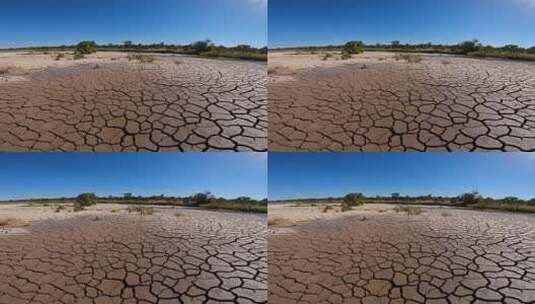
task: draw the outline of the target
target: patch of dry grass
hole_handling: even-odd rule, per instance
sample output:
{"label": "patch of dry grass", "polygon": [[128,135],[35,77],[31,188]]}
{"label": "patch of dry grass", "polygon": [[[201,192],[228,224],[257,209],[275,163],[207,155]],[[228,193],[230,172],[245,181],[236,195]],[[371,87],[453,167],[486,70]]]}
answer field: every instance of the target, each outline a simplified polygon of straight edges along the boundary
{"label": "patch of dry grass", "polygon": [[268,226],[287,226],[291,223],[290,222],[288,219],[276,217],[270,217],[268,220]]}
{"label": "patch of dry grass", "polygon": [[137,61],[141,63],[151,63],[155,61],[155,58],[151,55],[141,55],[137,54],[135,55],[129,55],[128,58],[129,61],[133,61],[133,60]]}
{"label": "patch of dry grass", "polygon": [[419,55],[405,54],[401,54],[397,53],[394,57],[396,61],[404,60],[405,61],[408,63],[420,63],[422,60],[423,62],[423,57]]}
{"label": "patch of dry grass", "polygon": [[154,208],[150,207],[137,207],[131,206],[133,207],[128,207],[127,211],[130,213],[137,213],[142,216],[151,215],[152,215],[155,213]]}
{"label": "patch of dry grass", "polygon": [[395,213],[405,213],[409,216],[414,215],[419,215],[423,212],[422,208],[418,207],[408,206],[397,206],[393,209],[397,212]]}
{"label": "patch of dry grass", "polygon": [[294,75],[298,72],[297,71],[287,66],[270,66],[268,69],[268,75],[283,76],[287,76]]}
{"label": "patch of dry grass", "polygon": [[7,217],[3,217],[5,218],[0,218],[0,227],[5,227],[12,226],[18,223],[18,220],[14,219],[16,218]]}

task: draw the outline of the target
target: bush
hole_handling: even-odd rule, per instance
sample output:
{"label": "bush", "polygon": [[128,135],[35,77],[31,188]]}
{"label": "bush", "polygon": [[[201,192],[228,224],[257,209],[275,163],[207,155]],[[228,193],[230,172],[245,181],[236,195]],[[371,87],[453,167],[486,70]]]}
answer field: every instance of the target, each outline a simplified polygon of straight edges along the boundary
{"label": "bush", "polygon": [[334,56],[330,53],[327,53],[327,55],[326,53],[322,59],[323,61],[327,61],[329,59],[333,57]]}
{"label": "bush", "polygon": [[73,58],[75,60],[79,60],[84,58],[86,57],[82,54],[78,52],[75,52]]}
{"label": "bush", "polygon": [[79,211],[83,210],[87,207],[92,206],[97,204],[97,196],[93,193],[82,193],[77,197],[75,202],[74,205],[74,211]]}
{"label": "bush", "polygon": [[211,40],[210,40],[206,39],[208,40],[193,42],[190,46],[191,50],[192,48],[193,53],[198,55],[202,53],[210,51],[214,45]]}
{"label": "bush", "polygon": [[196,206],[205,205],[213,202],[215,198],[212,194],[211,192],[207,191],[206,192],[200,193],[195,194],[190,197],[190,201],[192,202],[192,205]]}
{"label": "bush", "polygon": [[93,41],[83,41],[79,43],[78,44],[76,48],[76,52],[83,55],[91,54],[96,52],[96,43]]}
{"label": "bush", "polygon": [[472,192],[463,194],[458,198],[461,204],[461,205],[466,206],[477,204],[479,203],[481,199],[481,195],[478,192],[474,191]]}
{"label": "bush", "polygon": [[475,40],[461,42],[458,46],[459,51],[463,54],[467,54],[469,53],[478,51],[481,47],[481,43],[478,40],[474,39]]}
{"label": "bush", "polygon": [[344,46],[343,53],[350,54],[348,55],[357,54],[363,53],[363,47],[364,45],[362,41],[349,41],[351,42],[347,42]]}
{"label": "bush", "polygon": [[60,213],[62,211],[66,209],[67,208],[63,205],[60,205],[55,209],[55,213]]}
{"label": "bush", "polygon": [[359,206],[364,204],[362,200],[363,198],[363,194],[361,193],[349,193],[351,194],[347,194],[344,198],[344,203],[345,203],[353,207],[355,206]]}
{"label": "bush", "polygon": [[346,52],[342,52],[341,57],[342,60],[347,60],[352,58],[352,55],[351,54]]}

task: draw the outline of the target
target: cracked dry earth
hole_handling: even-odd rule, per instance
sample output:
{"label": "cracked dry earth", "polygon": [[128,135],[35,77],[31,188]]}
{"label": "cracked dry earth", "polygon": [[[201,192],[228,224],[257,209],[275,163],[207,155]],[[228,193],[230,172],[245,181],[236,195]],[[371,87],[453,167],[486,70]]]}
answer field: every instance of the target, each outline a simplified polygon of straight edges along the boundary
{"label": "cracked dry earth", "polygon": [[298,72],[291,80],[271,81],[269,85],[269,149],[273,151],[482,151],[490,150],[503,151],[535,151],[535,63],[423,55],[422,63],[409,63],[388,57],[338,66],[309,68]]}
{"label": "cracked dry earth", "polygon": [[366,221],[362,216],[346,217],[335,220],[318,221],[293,228],[294,232],[284,230],[270,234],[268,259],[270,268],[269,299],[270,303],[432,303],[436,304],[445,303],[533,303],[535,296],[535,224],[533,216],[501,213],[488,213],[472,211],[448,211],[452,216],[442,216],[439,211],[425,211],[424,215],[410,216],[389,212],[373,215],[366,214]]}
{"label": "cracked dry earth", "polygon": [[267,301],[267,246],[265,238],[265,216],[231,213],[181,211],[183,215],[177,218],[173,215],[144,216],[119,214],[102,216],[95,222],[94,216],[83,216],[58,221],[52,220],[42,221],[25,228],[29,233],[13,235],[0,235],[0,304],[30,303],[241,303],[262,303]]}
{"label": "cracked dry earth", "polygon": [[97,69],[94,64],[81,64],[69,67],[51,67],[33,72],[23,78],[14,81],[0,82],[0,151],[131,151],[206,151],[221,150],[244,151],[267,151],[267,115],[266,64],[244,61],[216,60],[186,57],[156,56],[154,63],[139,63],[122,59],[116,62],[102,63]]}

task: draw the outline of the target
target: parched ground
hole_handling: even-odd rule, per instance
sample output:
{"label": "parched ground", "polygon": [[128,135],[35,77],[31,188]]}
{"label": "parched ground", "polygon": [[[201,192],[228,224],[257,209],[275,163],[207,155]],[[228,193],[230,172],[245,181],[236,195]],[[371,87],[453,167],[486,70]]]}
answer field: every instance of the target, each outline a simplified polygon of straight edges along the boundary
{"label": "parched ground", "polygon": [[425,209],[421,215],[398,214],[391,209],[367,211],[358,208],[347,216],[329,216],[304,224],[283,227],[271,226],[268,242],[269,278],[269,303],[428,303],[443,304],[462,303],[532,303],[535,298],[535,221],[533,216],[519,214],[448,209]]}
{"label": "parched ground", "polygon": [[39,55],[0,53],[0,151],[207,151],[220,150],[243,151],[267,151],[267,113],[266,64],[247,61],[206,59],[182,56],[154,55],[155,61],[151,63],[130,62],[124,53],[97,53],[77,62],[67,57],[54,61],[55,54]]}
{"label": "parched ground", "polygon": [[460,57],[420,54],[423,60],[418,64],[395,59],[395,53],[367,52],[347,61],[331,59],[322,62],[322,54],[308,55],[276,52],[269,55],[270,80],[269,87],[269,151],[478,151],[482,150],[513,151],[535,151],[535,63],[500,60],[473,59]]}
{"label": "parched ground", "polygon": [[[0,304],[30,303],[230,303],[265,303],[267,299],[267,262],[266,223],[265,216],[240,213],[177,209],[156,209],[155,215],[143,216],[123,210],[87,211],[69,215],[63,211],[58,216],[49,214],[16,228],[0,228]],[[30,213],[33,208],[24,208]]]}

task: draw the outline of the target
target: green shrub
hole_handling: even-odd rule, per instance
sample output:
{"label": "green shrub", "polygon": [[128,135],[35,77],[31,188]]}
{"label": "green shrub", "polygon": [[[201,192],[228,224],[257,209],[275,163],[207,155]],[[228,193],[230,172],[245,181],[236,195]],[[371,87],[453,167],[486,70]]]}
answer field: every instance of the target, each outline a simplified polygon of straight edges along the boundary
{"label": "green shrub", "polygon": [[363,53],[363,47],[364,45],[362,41],[350,41],[345,44],[342,52],[350,55]]}
{"label": "green shrub", "polygon": [[91,54],[96,52],[96,43],[93,41],[81,41],[76,47],[76,52],[83,55]]}
{"label": "green shrub", "polygon": [[342,60],[347,60],[352,58],[352,55],[351,54],[346,52],[342,52],[341,57]]}
{"label": "green shrub", "polygon": [[213,202],[215,198],[209,191],[205,191],[207,192],[199,193],[195,194],[191,196],[189,200],[192,203],[190,204],[196,206],[205,205]]}
{"label": "green shrub", "polygon": [[478,51],[481,47],[481,43],[478,40],[474,39],[475,40],[466,41],[459,43],[457,47],[460,53],[465,54]]}
{"label": "green shrub", "polygon": [[478,204],[481,200],[482,198],[480,194],[478,192],[474,191],[472,192],[463,194],[457,199],[459,200],[461,205],[466,206]]}
{"label": "green shrub", "polygon": [[93,193],[82,193],[77,197],[75,202],[74,205],[74,211],[81,211],[90,206],[96,205],[98,201],[97,200],[97,196]]}
{"label": "green shrub", "polygon": [[82,54],[78,52],[75,52],[73,58],[75,60],[79,60],[84,58],[86,57]]}
{"label": "green shrub", "polygon": [[363,195],[362,193],[350,193],[345,196],[343,202],[353,207],[356,206],[360,206],[364,204],[363,200],[362,200],[364,196]]}

